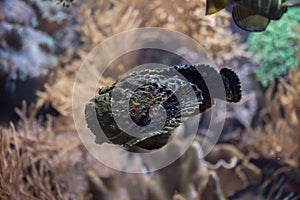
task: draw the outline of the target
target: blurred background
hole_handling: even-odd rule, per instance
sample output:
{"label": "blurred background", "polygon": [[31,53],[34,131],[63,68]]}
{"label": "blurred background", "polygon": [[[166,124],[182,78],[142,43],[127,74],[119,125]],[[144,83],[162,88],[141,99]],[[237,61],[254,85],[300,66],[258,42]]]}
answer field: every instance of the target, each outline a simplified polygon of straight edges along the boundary
{"label": "blurred background", "polygon": [[[230,7],[213,15],[205,16],[206,0],[142,0],[96,0],[92,1],[0,0],[0,186],[0,199],[80,199],[163,200],[167,199],[180,200],[263,199],[282,200],[300,200],[300,88],[300,22],[299,7],[290,8],[279,21],[271,21],[265,32],[251,33],[239,29],[232,20]],[[77,71],[89,52],[107,38],[121,32],[140,27],[160,27],[184,33],[199,43],[218,66],[233,68],[242,80],[243,100],[237,104],[228,104],[225,125],[217,145],[205,158],[199,158],[199,143],[206,132],[210,119],[210,111],[201,115],[197,139],[184,155],[167,167],[153,173],[131,174],[116,171],[105,166],[91,156],[78,137],[73,120],[72,109],[72,91]],[[112,72],[108,71],[99,84],[103,86],[110,85],[127,71],[136,63],[131,58],[141,59],[136,52],[134,55],[116,62]],[[159,60],[166,64],[176,62],[167,54],[162,57],[150,51],[143,61]],[[188,122],[180,127],[178,131],[189,131]],[[131,163],[142,168],[142,163]]]}

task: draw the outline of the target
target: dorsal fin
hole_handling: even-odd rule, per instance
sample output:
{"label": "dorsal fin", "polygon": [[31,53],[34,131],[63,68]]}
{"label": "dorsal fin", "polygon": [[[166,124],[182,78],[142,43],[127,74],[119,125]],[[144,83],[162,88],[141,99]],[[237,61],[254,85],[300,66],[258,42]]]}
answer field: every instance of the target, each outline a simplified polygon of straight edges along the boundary
{"label": "dorsal fin", "polygon": [[227,6],[227,1],[225,0],[207,0],[206,3],[206,13],[204,14],[208,15],[213,14],[223,9]]}
{"label": "dorsal fin", "polygon": [[263,16],[255,12],[250,9],[240,5],[238,5],[234,7],[232,13],[234,22],[235,22],[237,26],[238,26],[242,29],[247,31],[256,32],[264,31],[268,25],[270,21],[270,19]]}

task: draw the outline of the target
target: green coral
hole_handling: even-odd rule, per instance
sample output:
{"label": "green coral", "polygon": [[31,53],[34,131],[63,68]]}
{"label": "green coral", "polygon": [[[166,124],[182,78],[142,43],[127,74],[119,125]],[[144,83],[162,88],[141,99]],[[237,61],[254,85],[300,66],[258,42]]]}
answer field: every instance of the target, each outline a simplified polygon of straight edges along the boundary
{"label": "green coral", "polygon": [[293,7],[288,9],[287,13],[285,13],[281,19],[277,21],[271,21],[265,32],[256,33],[250,33],[247,41],[248,45],[248,51],[254,56],[254,61],[259,67],[256,73],[256,78],[260,81],[263,86],[267,86],[272,80],[278,77],[283,74],[286,74],[289,68],[296,66],[297,62],[297,55],[298,49],[297,42],[300,38],[300,34],[295,32],[294,29],[295,26],[300,25],[300,7]]}

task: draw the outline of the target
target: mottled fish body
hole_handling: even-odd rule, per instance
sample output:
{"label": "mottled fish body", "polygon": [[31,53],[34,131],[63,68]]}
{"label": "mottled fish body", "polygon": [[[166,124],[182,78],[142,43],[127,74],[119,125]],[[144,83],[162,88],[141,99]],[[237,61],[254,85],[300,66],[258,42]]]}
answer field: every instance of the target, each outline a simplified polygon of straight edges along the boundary
{"label": "mottled fish body", "polygon": [[279,20],[282,16],[287,10],[287,8],[291,6],[295,6],[300,4],[300,0],[240,0],[207,0],[206,9],[206,13],[207,15],[215,13],[223,9],[229,5],[234,5],[232,12],[233,19],[237,26],[244,30],[253,32],[257,32],[264,31],[268,25],[271,20]]}
{"label": "mottled fish body", "polygon": [[[214,105],[214,99],[220,99],[229,102],[238,102],[241,98],[241,84],[239,79],[235,72],[228,68],[224,68],[219,72],[207,65],[202,65],[181,65],[171,66],[166,68],[146,69],[130,73],[116,81],[113,85],[101,88],[99,91],[99,95],[90,100],[85,109],[86,120],[89,128],[96,135],[96,143],[100,144],[106,142],[120,145],[126,148],[134,147],[138,147],[149,150],[153,149],[157,149],[163,146],[168,142],[172,135],[172,131],[181,124],[189,117],[205,111]],[[127,113],[129,114],[132,121],[123,120],[115,121],[121,118]],[[156,109],[163,107],[166,113],[165,119]],[[127,132],[119,127],[126,127],[135,134]],[[163,122],[161,127],[156,126],[159,122]],[[118,112],[112,111],[113,106]],[[127,112],[125,104],[129,106]],[[139,126],[135,131],[134,126]],[[223,94],[219,91],[223,88]],[[129,88],[135,88],[133,91]]]}

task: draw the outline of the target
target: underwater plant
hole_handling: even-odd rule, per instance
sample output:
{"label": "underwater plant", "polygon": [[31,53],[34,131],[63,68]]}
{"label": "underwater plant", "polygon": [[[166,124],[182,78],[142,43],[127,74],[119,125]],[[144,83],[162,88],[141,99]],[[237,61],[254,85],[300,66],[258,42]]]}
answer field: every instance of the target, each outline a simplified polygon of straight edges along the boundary
{"label": "underwater plant", "polygon": [[271,22],[265,32],[259,33],[251,33],[249,36],[247,41],[248,45],[248,50],[254,57],[254,62],[260,67],[256,72],[256,77],[261,83],[265,88],[273,79],[278,78],[281,74],[286,74],[289,68],[296,66],[297,62],[297,51],[298,49],[297,42],[300,38],[300,35],[294,31],[295,25],[300,24],[300,17],[299,13],[300,9],[299,7],[294,7],[289,9],[287,13],[280,20],[275,23]]}

